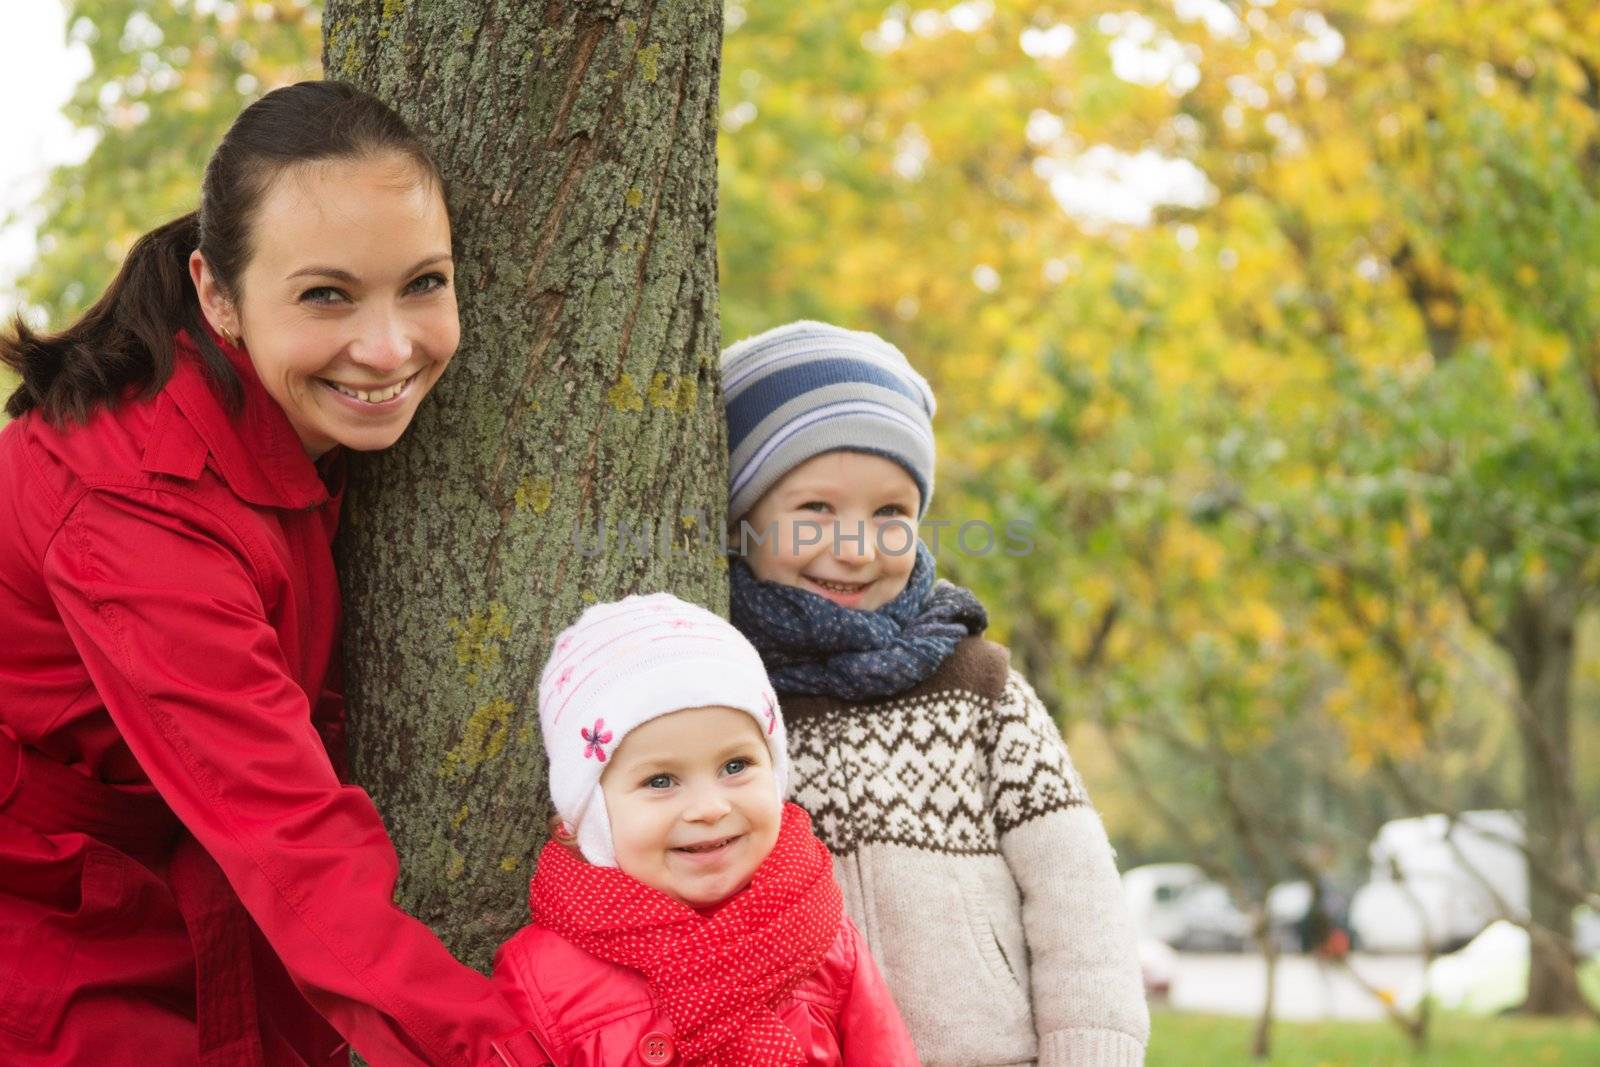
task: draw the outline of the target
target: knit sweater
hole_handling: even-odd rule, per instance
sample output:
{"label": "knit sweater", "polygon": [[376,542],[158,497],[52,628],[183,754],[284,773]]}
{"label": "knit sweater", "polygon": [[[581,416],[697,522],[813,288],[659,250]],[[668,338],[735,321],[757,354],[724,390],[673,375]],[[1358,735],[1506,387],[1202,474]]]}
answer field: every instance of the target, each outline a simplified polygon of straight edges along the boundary
{"label": "knit sweater", "polygon": [[847,911],[864,934],[927,1067],[979,1067],[1037,1063],[1042,1067],[1137,1067],[1143,1063],[1149,1021],[1134,943],[1109,842],[1052,717],[1001,646],[975,636],[965,640],[934,674],[904,694],[856,705],[826,697],[779,694],[790,735],[794,799],[812,814],[816,831],[833,853]]}

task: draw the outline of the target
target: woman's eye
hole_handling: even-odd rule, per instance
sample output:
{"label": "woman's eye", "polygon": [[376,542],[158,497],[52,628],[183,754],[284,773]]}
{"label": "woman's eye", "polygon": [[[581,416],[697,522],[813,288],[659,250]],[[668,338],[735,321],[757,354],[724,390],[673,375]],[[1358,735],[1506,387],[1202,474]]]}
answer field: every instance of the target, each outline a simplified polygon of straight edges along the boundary
{"label": "woman's eye", "polygon": [[311,288],[303,292],[300,298],[302,302],[314,304],[334,304],[347,299],[345,294],[339,289],[324,286]]}
{"label": "woman's eye", "polygon": [[671,787],[672,782],[671,776],[666,774],[657,774],[646,779],[643,784],[647,789],[666,789]]}
{"label": "woman's eye", "polygon": [[441,273],[431,273],[413,280],[407,288],[407,293],[426,293],[441,290],[448,286],[448,279]]}

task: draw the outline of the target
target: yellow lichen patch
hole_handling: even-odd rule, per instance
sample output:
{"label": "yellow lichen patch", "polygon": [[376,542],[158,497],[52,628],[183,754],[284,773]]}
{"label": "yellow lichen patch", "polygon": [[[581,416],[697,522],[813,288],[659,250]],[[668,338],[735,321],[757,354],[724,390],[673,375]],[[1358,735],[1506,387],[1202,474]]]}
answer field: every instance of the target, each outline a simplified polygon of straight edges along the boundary
{"label": "yellow lichen patch", "polygon": [[698,383],[692,378],[682,378],[675,381],[666,373],[657,373],[652,380],[649,390],[649,402],[656,409],[686,413],[692,412],[698,399]]}
{"label": "yellow lichen patch", "polygon": [[464,667],[489,668],[496,665],[500,658],[500,643],[511,635],[511,630],[506,605],[494,601],[485,612],[475,613],[464,620],[450,619],[447,624],[455,636],[455,652],[458,664]]}
{"label": "yellow lichen patch", "polygon": [[499,867],[504,872],[513,872],[521,865],[521,857],[514,855],[507,855],[500,860]]}
{"label": "yellow lichen patch", "polygon": [[653,83],[657,80],[659,72],[659,61],[662,47],[658,44],[652,44],[640,50],[638,57],[641,74],[646,82]]}
{"label": "yellow lichen patch", "polygon": [[643,397],[637,381],[629,374],[624,373],[620,379],[607,393],[607,401],[613,409],[620,412],[629,411],[643,411]]}
{"label": "yellow lichen patch", "polygon": [[698,382],[692,378],[684,378],[679,381],[677,408],[682,413],[691,413],[695,409],[698,399]]}
{"label": "yellow lichen patch", "polygon": [[636,209],[642,205],[643,197],[642,191],[636,187],[630,187],[625,194],[625,202],[629,208]]}
{"label": "yellow lichen patch", "polygon": [[440,773],[444,777],[452,776],[463,768],[471,769],[499,756],[505,747],[515,706],[505,699],[494,699],[479,706],[468,719],[460,741],[446,754]]}
{"label": "yellow lichen patch", "polygon": [[451,821],[451,829],[459,829],[464,823],[469,816],[470,810],[467,805],[462,805]]}
{"label": "yellow lichen patch", "polygon": [[649,391],[649,399],[652,407],[660,409],[674,410],[677,403],[677,390],[673,384],[670,376],[663,372],[659,372],[653,377]]}
{"label": "yellow lichen patch", "polygon": [[553,493],[553,485],[551,479],[546,477],[524,479],[516,491],[515,496],[516,507],[521,510],[530,510],[538,514],[544,513],[550,506]]}
{"label": "yellow lichen patch", "polygon": [[451,855],[446,867],[447,879],[453,881],[459,879],[465,870],[465,856],[452,850]]}

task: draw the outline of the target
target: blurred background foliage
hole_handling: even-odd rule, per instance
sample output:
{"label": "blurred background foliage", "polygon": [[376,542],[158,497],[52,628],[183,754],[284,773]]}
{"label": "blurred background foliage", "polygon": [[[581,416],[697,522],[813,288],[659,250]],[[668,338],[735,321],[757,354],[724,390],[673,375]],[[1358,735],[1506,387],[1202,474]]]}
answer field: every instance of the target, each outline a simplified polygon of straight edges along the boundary
{"label": "blurred background foliage", "polygon": [[[941,566],[992,606],[996,629],[1058,713],[1126,865],[1166,857],[1202,861],[1257,889],[1294,873],[1311,845],[1355,878],[1373,828],[1383,819],[1428,810],[1504,807],[1527,811],[1533,843],[1559,875],[1593,887],[1600,746],[1600,212],[1600,8],[1583,0],[1273,0],[1092,4],[1063,0],[978,0],[927,6],[834,0],[797,4],[728,0],[722,91],[720,250],[725,340],[803,316],[881,332],[930,375],[939,394]],[[68,110],[100,139],[86,162],[53,175],[37,263],[20,284],[33,316],[61,324],[95,297],[136,235],[192,206],[205,156],[240,106],[272,86],[320,74],[319,4],[306,0],[248,3],[75,0],[70,27],[95,59]],[[1031,522],[1033,550],[1013,557],[959,524]]]}

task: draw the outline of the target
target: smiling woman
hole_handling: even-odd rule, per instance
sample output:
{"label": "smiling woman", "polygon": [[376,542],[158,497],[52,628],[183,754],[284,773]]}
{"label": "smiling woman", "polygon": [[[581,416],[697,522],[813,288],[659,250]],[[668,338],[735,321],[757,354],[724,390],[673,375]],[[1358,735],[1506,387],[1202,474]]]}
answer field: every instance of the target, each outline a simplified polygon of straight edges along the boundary
{"label": "smiling woman", "polygon": [[234,287],[236,300],[197,249],[190,255],[190,272],[207,319],[226,334],[241,338],[266,391],[279,404],[310,456],[319,457],[337,444],[368,451],[390,446],[408,426],[419,403],[440,376],[459,343],[459,325],[453,288],[448,215],[436,180],[401,154],[337,160],[299,168],[293,179],[274,182],[257,209],[256,229],[264,237]]}
{"label": "smiling woman", "polygon": [[342,449],[383,449],[401,436],[459,344],[449,225],[440,178],[422,142],[380,101],[340,83],[307,82],[268,94],[241,114],[207,165],[199,209],[142,237],[101,301],[60,335],[37,335],[20,322],[0,343],[0,361],[21,375],[0,440],[0,611],[8,630],[0,655],[0,1055],[7,1067],[78,1062],[240,1065],[344,1063],[348,1044],[377,1064],[517,1065],[527,1032],[487,979],[457,962],[428,928],[393,905],[397,858],[370,798],[344,781],[344,717],[337,662],[339,589],[330,548],[340,500]]}

